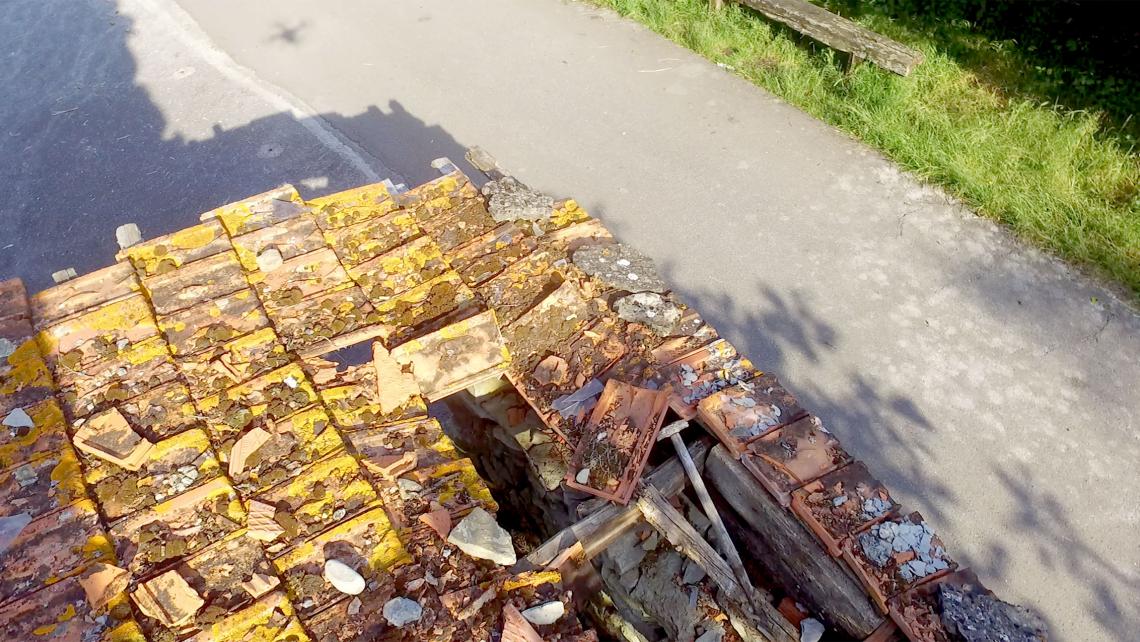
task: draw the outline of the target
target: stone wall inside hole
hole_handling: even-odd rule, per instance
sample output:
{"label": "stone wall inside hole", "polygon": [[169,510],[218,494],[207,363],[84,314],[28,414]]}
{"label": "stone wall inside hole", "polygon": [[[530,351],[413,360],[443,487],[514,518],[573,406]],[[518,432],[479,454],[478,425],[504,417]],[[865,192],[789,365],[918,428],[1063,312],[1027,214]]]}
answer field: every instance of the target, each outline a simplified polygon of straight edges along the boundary
{"label": "stone wall inside hole", "polygon": [[[501,380],[452,395],[430,407],[428,412],[440,421],[446,433],[473,462],[500,506],[499,522],[514,534],[522,555],[577,520],[576,507],[591,496],[562,487],[571,453],[549,431],[510,384]],[[684,558],[643,520],[592,560],[603,590],[591,596],[586,612],[592,619],[591,624],[609,639],[630,642],[654,642],[670,640],[685,642],[734,642],[747,639],[733,629],[716,602],[717,590],[698,565]],[[680,505],[692,524],[705,536],[710,525],[691,500],[682,496]]]}

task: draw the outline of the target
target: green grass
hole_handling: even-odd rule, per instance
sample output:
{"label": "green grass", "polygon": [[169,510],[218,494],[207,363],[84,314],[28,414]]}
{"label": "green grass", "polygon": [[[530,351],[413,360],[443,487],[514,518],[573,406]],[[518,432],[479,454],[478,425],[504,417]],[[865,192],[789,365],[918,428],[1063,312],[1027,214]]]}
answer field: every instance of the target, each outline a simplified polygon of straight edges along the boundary
{"label": "green grass", "polygon": [[924,52],[926,60],[906,79],[864,63],[850,75],[843,73],[840,54],[814,44],[738,5],[729,4],[719,14],[709,11],[707,0],[595,0],[710,59],[731,66],[736,73],[820,118],[882,150],[907,170],[943,187],[987,216],[1006,224],[1020,236],[1076,264],[1090,267],[1140,296],[1140,164],[1130,145],[1133,137],[1100,112],[1067,110],[1024,91],[1024,79],[1033,80],[1035,89],[1048,88],[1049,70],[1037,67],[1018,73],[1018,65],[1030,64],[1006,42],[992,42],[972,33],[968,24],[927,30],[874,14],[860,16],[857,21]]}

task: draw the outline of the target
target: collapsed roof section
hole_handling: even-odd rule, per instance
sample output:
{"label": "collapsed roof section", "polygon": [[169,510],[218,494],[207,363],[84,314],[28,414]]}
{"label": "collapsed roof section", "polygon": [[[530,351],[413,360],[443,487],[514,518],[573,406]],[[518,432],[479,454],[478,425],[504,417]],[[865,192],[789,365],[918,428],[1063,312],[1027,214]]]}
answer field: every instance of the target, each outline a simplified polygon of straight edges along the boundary
{"label": "collapsed roof section", "polygon": [[27,298],[18,280],[0,284],[0,415],[7,430],[0,448],[1,543],[6,562],[0,576],[0,612],[11,640],[49,634],[76,640],[215,640],[484,639],[504,629],[517,639],[596,640],[573,616],[574,604],[558,573],[512,572],[514,546],[492,517],[498,507],[483,481],[427,412],[427,403],[505,376],[562,444],[566,486],[622,504],[633,499],[667,411],[701,421],[763,486],[821,539],[820,554],[845,559],[877,604],[909,631],[938,630],[926,587],[956,568],[920,517],[903,515],[888,494],[773,377],[758,370],[695,312],[671,296],[647,257],[620,243],[573,201],[547,202],[514,183],[491,189],[492,207],[466,176],[445,163],[442,177],[406,192],[383,182],[306,202],[290,185],[205,213],[199,225],[125,248],[115,264]]}

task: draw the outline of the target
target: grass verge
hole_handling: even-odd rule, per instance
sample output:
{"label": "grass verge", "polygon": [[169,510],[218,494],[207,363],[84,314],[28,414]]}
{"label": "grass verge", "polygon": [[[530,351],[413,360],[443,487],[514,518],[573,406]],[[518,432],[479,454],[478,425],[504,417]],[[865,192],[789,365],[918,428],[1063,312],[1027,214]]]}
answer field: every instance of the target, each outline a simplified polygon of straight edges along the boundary
{"label": "grass verge", "polygon": [[[1020,236],[1074,263],[1085,265],[1122,284],[1140,299],[1140,159],[1104,126],[1103,114],[1068,110],[1003,86],[982,69],[963,65],[962,40],[949,41],[947,30],[924,31],[904,26],[884,16],[864,15],[857,19],[866,26],[924,52],[926,60],[906,79],[865,64],[849,75],[842,71],[838,54],[812,43],[740,6],[729,3],[722,12],[710,12],[707,0],[593,0],[714,61],[728,65],[738,74],[821,119],[851,133],[884,152],[909,171],[943,187],[982,213],[1009,226]],[[967,25],[953,33],[969,35],[971,49],[984,52],[993,69],[1014,69],[1021,60],[999,44],[970,33]]]}

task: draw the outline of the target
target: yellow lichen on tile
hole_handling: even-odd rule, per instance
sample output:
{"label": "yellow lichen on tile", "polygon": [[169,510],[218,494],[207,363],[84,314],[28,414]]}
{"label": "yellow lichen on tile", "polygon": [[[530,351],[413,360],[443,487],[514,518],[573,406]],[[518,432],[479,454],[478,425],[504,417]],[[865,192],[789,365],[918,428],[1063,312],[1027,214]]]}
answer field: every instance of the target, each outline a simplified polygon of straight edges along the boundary
{"label": "yellow lichen on tile", "polygon": [[231,641],[252,642],[309,642],[309,638],[296,618],[293,607],[283,591],[275,591],[264,596],[246,608],[231,614],[189,639],[194,642],[227,642]]}
{"label": "yellow lichen on tile", "polygon": [[218,221],[211,221],[181,230],[168,235],[133,246],[119,254],[125,256],[143,277],[149,277],[175,269],[188,262],[205,257],[228,248],[229,243],[224,230]]}
{"label": "yellow lichen on tile", "polygon": [[426,470],[414,471],[413,476],[427,480],[445,480],[435,491],[437,501],[445,507],[460,495],[464,493],[474,501],[490,512],[498,511],[498,506],[485,483],[469,459],[462,459],[441,464]]}
{"label": "yellow lichen on tile", "polygon": [[324,229],[342,227],[384,214],[397,208],[391,196],[388,186],[384,183],[374,183],[311,200],[307,204],[315,212],[318,224]]}

